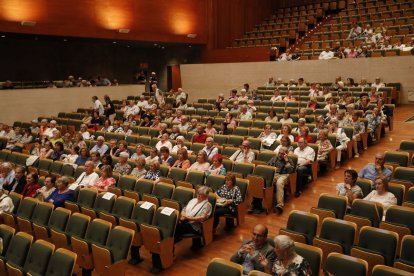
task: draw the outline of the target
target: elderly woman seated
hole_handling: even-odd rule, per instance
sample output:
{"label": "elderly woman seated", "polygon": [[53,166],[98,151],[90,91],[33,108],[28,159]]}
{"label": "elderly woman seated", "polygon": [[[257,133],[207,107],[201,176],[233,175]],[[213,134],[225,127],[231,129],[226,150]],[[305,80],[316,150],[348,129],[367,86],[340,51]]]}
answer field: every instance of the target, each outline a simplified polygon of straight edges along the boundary
{"label": "elderly woman seated", "polygon": [[129,157],[129,154],[126,152],[121,152],[119,156],[118,163],[115,164],[114,168],[114,172],[117,172],[123,175],[124,174],[129,174],[131,171],[131,165],[127,162]]}
{"label": "elderly woman seated", "polygon": [[[189,201],[187,205],[183,209],[181,213],[180,219],[177,225],[175,236],[176,241],[179,241],[183,235],[188,234],[201,234],[201,223],[210,217],[212,210],[212,206],[208,200],[209,187],[204,186],[200,186],[197,190],[196,197]],[[197,247],[201,246],[201,239],[193,239],[193,247]]]}
{"label": "elderly woman seated", "polygon": [[265,269],[265,272],[275,276],[282,275],[298,275],[307,276],[312,274],[310,266],[307,260],[295,252],[295,245],[293,240],[288,236],[284,235],[280,235],[275,237],[274,241],[275,245],[274,250],[277,257],[270,270],[269,267],[269,260],[262,255],[258,257],[262,265]]}
{"label": "elderly woman seated", "polygon": [[382,204],[384,211],[384,218],[385,216],[386,211],[391,205],[395,205],[397,204],[397,200],[393,193],[390,192],[388,188],[388,181],[387,179],[380,176],[375,179],[374,185],[375,183],[375,190],[371,191],[363,200],[367,200]]}

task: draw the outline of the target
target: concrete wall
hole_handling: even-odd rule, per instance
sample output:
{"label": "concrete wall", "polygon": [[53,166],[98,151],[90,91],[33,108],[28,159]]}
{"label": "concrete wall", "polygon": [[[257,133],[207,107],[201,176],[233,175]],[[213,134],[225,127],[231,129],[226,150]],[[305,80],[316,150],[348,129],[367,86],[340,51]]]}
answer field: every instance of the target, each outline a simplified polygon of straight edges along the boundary
{"label": "concrete wall", "polygon": [[141,94],[145,89],[143,85],[125,85],[121,86],[99,87],[73,88],[39,89],[28,89],[0,90],[0,122],[11,124],[15,121],[29,121],[40,116],[57,116],[58,112],[70,112],[75,111],[80,107],[85,108],[94,106],[91,97],[95,95],[103,102],[103,97],[106,93],[113,99],[123,99],[130,95],[136,96]]}
{"label": "concrete wall", "polygon": [[302,77],[308,82],[333,82],[336,76],[342,76],[343,79],[350,77],[357,81],[364,77],[371,82],[378,76],[385,82],[399,82],[403,85],[400,97],[400,103],[408,103],[408,93],[414,90],[414,56],[396,57],[340,60],[330,60],[322,61],[314,60],[295,62],[260,62],[238,63],[226,63],[181,65],[182,85],[185,91],[189,92],[189,101],[195,101],[199,98],[215,97],[220,93],[224,93],[228,95],[230,89],[235,88],[240,89],[245,82],[249,83],[251,88],[262,86],[267,80],[271,76],[275,78],[281,77],[286,81],[291,78],[295,79]]}

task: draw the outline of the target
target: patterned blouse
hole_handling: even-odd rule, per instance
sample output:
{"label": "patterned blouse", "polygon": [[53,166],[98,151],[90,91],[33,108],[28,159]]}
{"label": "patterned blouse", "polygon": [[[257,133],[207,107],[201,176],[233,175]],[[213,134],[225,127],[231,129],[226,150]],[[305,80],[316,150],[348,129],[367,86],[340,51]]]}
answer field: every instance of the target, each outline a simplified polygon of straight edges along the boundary
{"label": "patterned blouse", "polygon": [[131,172],[131,166],[127,163],[123,164],[123,165],[120,163],[116,163],[114,167],[114,172],[119,172],[121,175],[128,174]]}
{"label": "patterned blouse", "polygon": [[144,180],[145,179],[151,180],[158,181],[160,176],[161,176],[161,171],[159,170],[155,171],[151,171],[151,169],[149,172],[148,170],[144,176]]}
{"label": "patterned blouse", "polygon": [[138,169],[136,166],[132,171],[130,175],[139,178],[143,177],[146,173],[147,172],[144,167],[142,170],[138,170]]}
{"label": "patterned blouse", "polygon": [[354,130],[354,135],[359,135],[357,134],[365,133],[365,126],[364,122],[358,120],[358,121],[355,122],[353,121],[350,122],[350,125],[353,126]]}
{"label": "patterned blouse", "polygon": [[318,140],[317,142],[318,148],[319,146],[318,153],[318,160],[322,159],[326,160],[328,157],[328,155],[333,148],[333,146],[330,141],[331,140],[326,139],[325,141]]}
{"label": "patterned blouse", "polygon": [[289,276],[293,275],[300,276],[308,276],[312,275],[312,272],[309,263],[301,256],[297,254],[296,255],[288,266],[289,267],[284,267],[283,262],[278,259],[274,262],[272,270],[272,275],[277,276]]}
{"label": "patterned blouse", "polygon": [[216,191],[218,192],[216,192],[219,197],[227,199],[232,199],[233,201],[233,203],[227,206],[230,210],[231,212],[235,213],[236,211],[236,205],[240,204],[242,201],[242,197],[241,192],[238,186],[234,186],[233,188],[227,188],[229,187],[225,184]]}
{"label": "patterned blouse", "polygon": [[115,178],[111,177],[109,177],[105,179],[102,177],[100,177],[94,185],[99,191],[107,191],[108,187],[111,186],[115,186],[116,181]]}

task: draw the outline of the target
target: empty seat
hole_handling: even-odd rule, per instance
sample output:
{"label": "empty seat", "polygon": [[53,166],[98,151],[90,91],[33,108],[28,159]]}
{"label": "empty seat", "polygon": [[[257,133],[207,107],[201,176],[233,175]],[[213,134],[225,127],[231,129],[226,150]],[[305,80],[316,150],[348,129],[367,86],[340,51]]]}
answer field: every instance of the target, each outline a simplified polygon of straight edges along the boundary
{"label": "empty seat", "polygon": [[279,234],[287,235],[287,236],[291,237],[294,241],[307,244],[311,244],[317,232],[318,220],[319,219],[317,215],[306,212],[294,210],[290,212],[287,223],[286,228],[282,228],[279,230]]}
{"label": "empty seat", "polygon": [[2,256],[0,259],[0,275],[7,275],[6,268],[6,263],[13,266],[19,267],[23,266],[27,256],[28,252],[33,241],[33,236],[23,232],[19,232],[11,238],[10,243],[8,247],[4,259]]}
{"label": "empty seat", "polygon": [[79,191],[78,197],[76,202],[66,201],[65,202],[65,207],[73,212],[80,212],[81,208],[83,207],[88,208],[92,208],[96,199],[98,193],[97,189],[93,188],[84,188]]}
{"label": "empty seat", "polygon": [[116,199],[113,207],[111,211],[107,212],[107,211],[100,212],[99,215],[100,218],[107,221],[112,223],[113,226],[118,225],[119,219],[122,218],[129,219],[131,216],[134,207],[136,203],[136,200],[127,197],[121,196]]}
{"label": "empty seat", "polygon": [[375,265],[379,264],[383,264],[392,266],[395,257],[398,240],[398,234],[394,232],[382,229],[375,228],[368,226],[364,226],[360,232],[358,245],[353,247],[351,250],[351,256],[352,256],[364,259],[368,261],[369,273]]}
{"label": "empty seat", "polygon": [[384,155],[384,159],[386,164],[392,165],[394,167],[402,166],[403,167],[407,167],[409,162],[409,153],[405,152],[397,151],[386,151]]}
{"label": "empty seat", "polygon": [[329,217],[335,218],[342,219],[345,214],[347,206],[347,198],[344,196],[340,196],[331,194],[323,193],[319,198],[317,207],[312,207],[310,212],[319,215],[320,222],[323,222],[324,218]]}
{"label": "empty seat", "polygon": [[414,236],[410,235],[407,235],[402,238],[401,249],[399,253],[399,258],[395,260],[394,265],[397,268],[414,273],[414,253],[413,249],[414,245]]}
{"label": "empty seat", "polygon": [[53,276],[68,275],[72,275],[77,258],[77,254],[73,252],[63,248],[58,248],[55,252],[51,257],[49,261],[48,266],[46,270],[45,276]]}
{"label": "empty seat", "polygon": [[383,265],[377,265],[373,268],[372,275],[373,276],[411,276],[412,274],[412,272],[410,272],[400,269]]}
{"label": "empty seat", "polygon": [[262,203],[263,207],[268,213],[272,206],[273,192],[273,182],[275,170],[274,167],[265,165],[258,165],[255,169],[253,175],[249,175],[247,178],[249,181],[249,193],[253,198],[262,199]]}
{"label": "empty seat", "polygon": [[338,253],[332,253],[327,256],[326,264],[324,268],[326,271],[333,275],[340,276],[346,276],[350,275],[357,276],[366,276],[368,271],[368,264],[365,260],[345,255]]}
{"label": "empty seat", "polygon": [[161,201],[161,206],[169,207],[177,210],[181,213],[182,208],[187,205],[187,204],[193,197],[194,199],[195,191],[196,190],[184,187],[177,187],[174,191],[171,199],[165,198],[164,197]]}
{"label": "empty seat", "polygon": [[164,197],[169,199],[172,197],[175,187],[174,185],[162,183],[156,183],[154,187],[152,194],[143,194],[142,196],[142,200],[151,202],[152,203],[156,205],[157,207],[161,205],[161,201]]}
{"label": "empty seat", "polygon": [[295,242],[295,250],[297,254],[301,256],[306,260],[307,260],[309,264],[312,271],[312,275],[319,275],[320,270],[321,266],[322,256],[323,253],[321,249],[317,247],[306,244],[304,244],[299,242]]}
{"label": "empty seat", "polygon": [[234,263],[220,258],[213,258],[208,265],[207,270],[206,276],[215,276],[219,275],[234,276],[241,276],[243,271],[243,267],[239,264]]}
{"label": "empty seat", "polygon": [[70,210],[64,208],[58,207],[53,211],[47,224],[47,225],[37,222],[33,222],[33,226],[34,232],[36,239],[41,239],[48,240],[50,237],[50,230],[53,229],[62,231],[66,228],[67,222],[71,214]]}
{"label": "empty seat", "polygon": [[33,229],[33,224],[46,225],[47,225],[48,222],[52,213],[54,207],[52,203],[44,202],[39,202],[35,207],[31,218],[20,218],[19,221],[19,227],[20,231],[31,233],[32,233]]}
{"label": "empty seat", "polygon": [[64,231],[57,229],[51,229],[51,237],[53,242],[57,248],[69,248],[71,243],[71,237],[76,237],[83,238],[86,232],[89,223],[91,218],[86,215],[78,213],[72,214],[67,223]]}
{"label": "empty seat", "polygon": [[92,208],[84,206],[81,207],[81,211],[92,219],[96,218],[98,213],[103,212],[110,212],[112,209],[116,199],[116,195],[111,193],[106,192],[108,193],[99,194],[96,199]]}
{"label": "empty seat", "polygon": [[354,243],[355,236],[356,230],[356,224],[352,222],[345,221],[328,217],[324,219],[319,236],[314,238],[313,245],[321,248],[324,253],[324,256],[322,260],[322,267],[324,267],[325,262],[328,255],[333,252],[341,253],[345,254],[349,254],[351,247]]}

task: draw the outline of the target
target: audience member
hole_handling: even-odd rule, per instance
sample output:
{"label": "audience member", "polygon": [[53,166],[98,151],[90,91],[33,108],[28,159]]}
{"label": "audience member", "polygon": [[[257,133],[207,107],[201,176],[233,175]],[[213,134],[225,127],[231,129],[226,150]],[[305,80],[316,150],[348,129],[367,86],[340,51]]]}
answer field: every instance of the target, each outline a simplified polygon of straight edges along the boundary
{"label": "audience member", "polygon": [[101,168],[101,175],[99,179],[97,180],[93,186],[100,192],[107,192],[108,188],[108,187],[115,186],[116,182],[116,181],[112,174],[112,167],[108,165],[103,165]]}
{"label": "audience member", "polygon": [[4,213],[13,214],[14,206],[12,199],[7,195],[9,194],[4,193],[4,191],[2,187],[0,187],[0,215],[2,215]]}
{"label": "audience member", "polygon": [[84,172],[79,176],[75,182],[78,185],[83,188],[84,187],[90,187],[94,186],[96,182],[99,178],[99,175],[95,172],[94,171],[94,163],[91,161],[87,161],[84,166]]}
{"label": "audience member", "polygon": [[299,197],[302,193],[302,188],[307,182],[308,176],[306,175],[311,174],[312,170],[311,165],[315,158],[315,151],[307,144],[307,140],[303,138],[298,140],[298,147],[294,150],[294,154],[298,156],[297,167],[297,179],[295,197]]}
{"label": "audience member", "polygon": [[206,176],[208,176],[212,174],[215,175],[226,175],[226,169],[222,163],[223,159],[222,155],[220,154],[215,154],[212,158],[212,163],[208,170],[206,172]]}
{"label": "audience member", "polygon": [[36,198],[40,200],[39,201],[43,202],[47,198],[55,191],[56,187],[55,188],[56,181],[56,177],[52,175],[49,175],[45,177],[44,182],[44,186],[43,186],[36,191]]}
{"label": "audience member", "polygon": [[[236,184],[236,179],[235,175],[230,173],[225,178],[225,184],[216,191],[216,195],[218,196],[215,210],[214,215],[214,219],[213,228],[216,229],[219,223],[220,216],[231,215],[237,215],[237,205],[243,202],[243,200],[240,189]],[[226,227],[228,228],[233,227],[234,220],[230,218],[231,219],[226,219]],[[212,231],[215,232],[215,230]]]}
{"label": "audience member", "polygon": [[375,189],[370,192],[364,199],[365,200],[376,202],[381,204],[384,210],[383,216],[385,217],[387,209],[392,205],[397,205],[397,200],[394,194],[389,191],[388,180],[388,179],[379,176],[375,178],[374,185],[375,185]]}
{"label": "audience member", "polygon": [[38,182],[39,176],[35,173],[29,173],[26,178],[26,183],[21,193],[23,197],[32,197],[32,198],[36,196],[37,192],[38,189],[42,187],[40,185]]}
{"label": "audience member", "polygon": [[355,199],[362,198],[363,196],[363,192],[361,188],[357,185],[356,186],[356,182],[358,178],[358,174],[355,170],[349,169],[344,171],[344,183],[340,183],[336,185],[336,190],[338,195],[347,197],[347,204],[348,208],[351,208],[352,203]]}
{"label": "audience member", "polygon": [[65,207],[64,203],[66,202],[64,201],[74,201],[74,198],[73,191],[68,188],[70,181],[66,176],[64,176],[56,180],[56,189],[52,192],[50,196],[45,199],[46,202],[49,202],[53,204],[55,208],[60,207]]}
{"label": "audience member", "polygon": [[200,150],[197,154],[196,162],[193,163],[188,169],[188,171],[199,171],[204,172],[208,170],[210,166],[210,165],[207,158],[207,154],[202,150]]}
{"label": "audience member", "polygon": [[242,143],[242,146],[241,144],[240,149],[233,153],[233,154],[230,158],[233,162],[244,163],[252,163],[253,159],[254,161],[255,156],[254,152],[251,150],[250,145],[250,141],[246,140],[245,139]]}
{"label": "audience member", "polygon": [[121,152],[119,156],[118,161],[115,165],[114,168],[114,172],[116,172],[122,175],[126,175],[130,173],[132,169],[130,164],[128,162],[129,154],[126,152]]}
{"label": "audience member", "polygon": [[191,166],[191,163],[189,159],[188,158],[188,153],[186,148],[180,148],[177,152],[177,159],[171,167],[174,168],[174,167],[184,169],[186,170],[187,169]]}
{"label": "audience member", "polygon": [[385,157],[383,153],[377,153],[375,156],[375,160],[374,164],[371,163],[366,165],[358,174],[359,177],[364,178],[371,180],[373,184],[372,188],[374,189],[375,188],[374,183],[375,179],[378,177],[384,178],[388,180],[390,180],[392,173],[393,172],[384,166],[385,162]]}
{"label": "audience member", "polygon": [[207,158],[211,158],[217,154],[218,152],[218,148],[214,146],[214,141],[213,137],[209,137],[206,139],[205,146],[202,150],[206,152]]}

